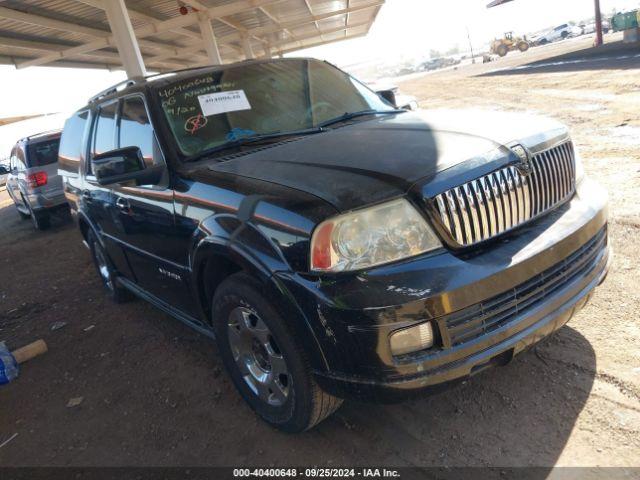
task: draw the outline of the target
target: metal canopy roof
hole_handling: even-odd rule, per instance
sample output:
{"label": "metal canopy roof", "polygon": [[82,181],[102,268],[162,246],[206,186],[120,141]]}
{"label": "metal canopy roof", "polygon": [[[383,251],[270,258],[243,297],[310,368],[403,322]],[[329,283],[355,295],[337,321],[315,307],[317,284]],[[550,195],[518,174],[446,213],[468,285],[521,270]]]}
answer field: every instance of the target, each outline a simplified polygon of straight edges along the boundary
{"label": "metal canopy roof", "polygon": [[[125,5],[146,67],[151,70],[162,71],[210,63],[198,23],[204,20],[211,22],[222,61],[226,63],[244,59],[247,55],[247,46],[258,57],[289,52],[366,35],[385,0],[126,0]],[[42,65],[121,69],[122,62],[104,9],[105,3],[115,0],[0,0],[0,64],[13,65],[17,68]]]}

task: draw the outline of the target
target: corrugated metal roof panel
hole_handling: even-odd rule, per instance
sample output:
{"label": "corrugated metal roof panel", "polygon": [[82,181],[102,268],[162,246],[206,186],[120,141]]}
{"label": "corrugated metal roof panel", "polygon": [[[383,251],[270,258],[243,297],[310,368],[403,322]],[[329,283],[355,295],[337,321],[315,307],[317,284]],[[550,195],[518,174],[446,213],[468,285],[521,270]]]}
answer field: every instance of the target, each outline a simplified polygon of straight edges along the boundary
{"label": "corrugated metal roof panel", "polygon": [[[272,43],[276,51],[283,50],[289,51],[366,32],[375,19],[383,0],[254,0],[253,7],[248,7],[246,1],[230,0],[200,0],[193,2],[219,13],[223,7],[228,16],[211,20],[224,62],[243,59],[241,37],[248,35],[256,55],[262,55],[265,44]],[[83,64],[113,68],[119,64],[116,50],[104,40],[111,35],[105,12],[99,6],[100,0],[1,0],[0,5],[0,63],[20,63],[30,59],[38,59],[37,64]],[[201,64],[206,60],[198,25],[199,8],[187,7],[186,15],[180,4],[189,4],[189,0],[125,0],[134,30],[144,32],[138,34],[142,54],[149,67],[172,64],[182,66]],[[167,20],[182,22],[180,26],[163,24]],[[347,16],[343,11],[348,8],[355,10]],[[357,27],[345,29],[347,23]]]}

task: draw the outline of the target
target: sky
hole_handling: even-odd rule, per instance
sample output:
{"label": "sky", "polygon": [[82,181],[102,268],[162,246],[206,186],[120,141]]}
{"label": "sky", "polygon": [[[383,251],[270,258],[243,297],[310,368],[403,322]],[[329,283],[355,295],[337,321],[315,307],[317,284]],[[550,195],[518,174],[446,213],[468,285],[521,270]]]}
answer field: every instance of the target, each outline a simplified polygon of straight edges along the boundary
{"label": "sky", "polygon": [[[526,33],[593,15],[593,0],[518,0],[496,8],[486,9],[487,0],[387,0],[367,37],[299,52],[295,54],[315,56],[345,67],[368,61],[387,62],[392,59],[423,55],[431,49],[445,50],[457,45],[464,49],[468,45],[467,28],[474,44],[480,46],[507,31]],[[10,66],[0,66],[0,118],[37,113],[71,112],[83,105],[93,94],[124,79],[124,72],[117,71],[39,67],[16,70]],[[621,10],[640,7],[640,0],[601,0],[602,11],[607,14],[614,8]]]}
{"label": "sky", "polygon": [[[457,45],[464,49],[468,48],[469,42],[467,34],[467,28],[474,47],[482,47],[496,37],[502,37],[505,32],[512,31],[520,35],[556,26],[572,20],[581,20],[594,16],[594,0],[518,0],[490,9],[485,8],[491,0],[387,0],[367,37],[314,48],[296,53],[327,59],[342,67],[373,60],[381,61],[398,56],[411,57],[423,55],[431,49],[445,50]],[[639,8],[640,0],[601,0],[601,11],[607,17],[614,7],[618,11]]]}

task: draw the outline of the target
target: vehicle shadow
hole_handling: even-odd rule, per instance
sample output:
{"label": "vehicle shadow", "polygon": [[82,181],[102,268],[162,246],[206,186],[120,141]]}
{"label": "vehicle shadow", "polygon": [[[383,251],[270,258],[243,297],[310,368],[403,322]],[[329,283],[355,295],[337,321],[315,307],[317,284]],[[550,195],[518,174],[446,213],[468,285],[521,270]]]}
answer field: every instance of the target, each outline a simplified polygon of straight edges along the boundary
{"label": "vehicle shadow", "polygon": [[[566,326],[532,350],[522,354],[507,366],[488,370],[452,389],[436,395],[393,406],[367,405],[348,401],[337,414],[298,441],[312,444],[319,439],[341,439],[334,445],[353,450],[352,465],[386,465],[424,467],[465,467],[472,466],[513,467],[533,466],[549,468],[555,465],[568,440],[593,386],[596,364],[595,353],[588,341],[576,330]],[[543,468],[526,478],[546,478],[550,470]]]}
{"label": "vehicle shadow", "polygon": [[578,50],[522,65],[513,67],[501,68],[476,76],[483,77],[566,72],[573,72],[591,70],[621,70],[636,69],[640,67],[640,55],[637,44],[619,42],[607,43],[601,47],[594,47]]}
{"label": "vehicle shadow", "polygon": [[53,211],[49,214],[51,225],[47,230],[39,231],[33,226],[33,223],[29,217],[23,218],[19,213],[10,197],[6,193],[7,200],[5,200],[5,192],[0,191],[0,223],[5,233],[9,233],[9,230],[20,231],[30,231],[33,233],[40,233],[44,234],[50,230],[54,231],[66,227],[72,223],[71,215],[68,210],[60,208]]}
{"label": "vehicle shadow", "polygon": [[46,242],[51,239],[51,235],[67,230],[73,226],[71,215],[67,210],[60,209],[52,212],[50,217],[51,223],[50,227],[45,230],[37,230],[29,217],[23,218],[19,213],[6,191],[0,191],[0,245],[16,245],[20,242],[35,239],[39,239],[38,241]]}

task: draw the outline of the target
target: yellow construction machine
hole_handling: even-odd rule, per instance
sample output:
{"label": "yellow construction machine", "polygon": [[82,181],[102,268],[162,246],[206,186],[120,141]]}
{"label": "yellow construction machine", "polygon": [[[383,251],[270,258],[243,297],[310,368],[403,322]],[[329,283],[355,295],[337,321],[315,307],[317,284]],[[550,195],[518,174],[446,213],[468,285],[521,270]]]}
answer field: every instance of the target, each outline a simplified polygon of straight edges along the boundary
{"label": "yellow construction machine", "polygon": [[513,32],[508,32],[504,34],[504,38],[494,40],[491,46],[491,53],[496,54],[502,57],[506,56],[509,51],[519,50],[522,52],[526,51],[530,48],[530,44],[526,37],[514,37]]}

